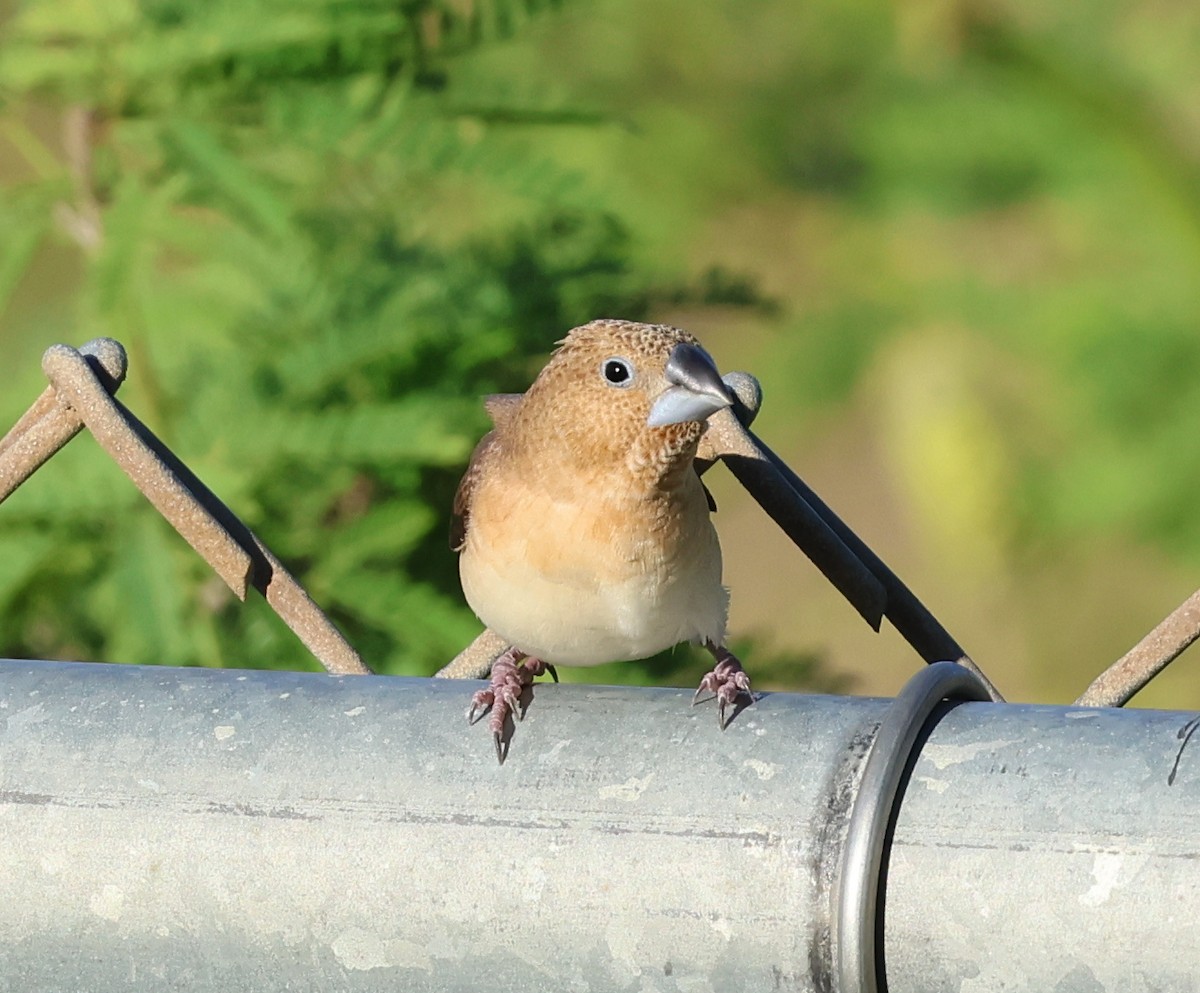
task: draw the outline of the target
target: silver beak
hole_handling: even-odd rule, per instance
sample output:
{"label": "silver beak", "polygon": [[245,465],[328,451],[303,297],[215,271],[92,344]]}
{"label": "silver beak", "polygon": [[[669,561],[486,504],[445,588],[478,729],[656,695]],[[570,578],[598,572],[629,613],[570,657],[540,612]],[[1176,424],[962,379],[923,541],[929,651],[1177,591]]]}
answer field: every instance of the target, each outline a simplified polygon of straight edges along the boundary
{"label": "silver beak", "polygon": [[671,386],[654,401],[647,422],[649,427],[660,427],[688,421],[703,421],[716,412],[733,404],[736,397],[722,380],[713,359],[702,348],[688,343],[680,343],[672,350],[665,368],[665,376]]}

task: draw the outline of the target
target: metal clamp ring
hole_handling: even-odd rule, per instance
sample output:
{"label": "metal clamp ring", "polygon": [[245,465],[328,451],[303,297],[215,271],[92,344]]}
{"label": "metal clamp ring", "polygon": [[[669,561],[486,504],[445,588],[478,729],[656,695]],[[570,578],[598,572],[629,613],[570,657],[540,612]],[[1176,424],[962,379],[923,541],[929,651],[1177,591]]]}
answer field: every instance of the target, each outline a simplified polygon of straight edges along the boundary
{"label": "metal clamp ring", "polygon": [[835,889],[834,951],[839,993],[877,993],[881,986],[877,972],[877,907],[884,842],[899,789],[913,749],[931,713],[942,700],[989,701],[987,687],[974,673],[951,661],[929,664],[906,684],[885,715],[867,757],[849,821],[840,876]]}

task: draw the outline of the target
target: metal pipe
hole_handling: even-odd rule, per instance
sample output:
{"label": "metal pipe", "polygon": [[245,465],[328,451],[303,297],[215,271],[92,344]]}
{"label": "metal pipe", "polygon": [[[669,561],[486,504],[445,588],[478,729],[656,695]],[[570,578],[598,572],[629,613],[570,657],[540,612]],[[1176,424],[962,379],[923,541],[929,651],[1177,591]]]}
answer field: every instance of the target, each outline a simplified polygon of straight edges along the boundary
{"label": "metal pipe", "polygon": [[988,701],[990,689],[984,680],[958,664],[945,661],[933,663],[910,679],[879,725],[860,775],[843,845],[839,879],[835,880],[836,909],[831,923],[833,958],[837,967],[838,989],[876,993],[886,987],[877,941],[884,851],[898,797],[905,782],[913,751],[935,709],[946,699]]}
{"label": "metal pipe", "polygon": [[[867,753],[892,701],[766,693],[722,734],[705,707],[689,707],[690,690],[539,685],[504,766],[496,765],[486,727],[467,728],[464,715],[473,685],[457,681],[6,661],[0,674],[0,990],[406,990],[564,991],[837,990],[830,933],[847,829]],[[1200,976],[1200,818],[1200,753],[1183,755],[1173,787],[1167,784],[1187,714],[965,703],[936,709],[899,796],[879,894],[882,964],[889,993],[937,990],[1192,990]]]}

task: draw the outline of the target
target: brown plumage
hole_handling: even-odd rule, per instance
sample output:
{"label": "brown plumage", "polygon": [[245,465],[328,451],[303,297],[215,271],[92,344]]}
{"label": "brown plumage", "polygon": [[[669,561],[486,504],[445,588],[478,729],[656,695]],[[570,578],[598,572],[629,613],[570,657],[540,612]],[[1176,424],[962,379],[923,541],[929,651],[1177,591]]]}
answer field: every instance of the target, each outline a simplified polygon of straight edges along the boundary
{"label": "brown plumage", "polygon": [[[709,515],[710,500],[692,464],[707,416],[733,402],[714,365],[693,336],[677,328],[602,319],[571,331],[526,393],[494,398],[488,404],[495,427],[478,445],[456,495],[450,542],[460,554],[460,574],[467,601],[485,624],[512,646],[508,660],[529,671],[546,664],[587,665],[645,657],[685,640],[709,645],[722,662],[728,597],[721,583],[721,552]],[[492,688],[476,703],[485,706],[515,690],[498,686],[495,674]],[[743,674],[735,692],[721,694],[722,708],[749,685]]]}

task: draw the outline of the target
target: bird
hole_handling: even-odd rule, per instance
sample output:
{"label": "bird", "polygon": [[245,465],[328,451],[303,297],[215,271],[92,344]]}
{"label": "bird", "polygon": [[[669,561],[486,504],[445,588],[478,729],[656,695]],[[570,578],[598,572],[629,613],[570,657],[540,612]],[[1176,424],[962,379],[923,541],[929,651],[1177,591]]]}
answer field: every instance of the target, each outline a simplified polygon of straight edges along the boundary
{"label": "bird", "polygon": [[718,725],[727,727],[726,710],[743,698],[753,702],[748,674],[725,644],[729,596],[722,582],[722,555],[710,513],[716,508],[693,463],[708,417],[736,402],[710,355],[690,332],[671,326],[600,318],[569,331],[525,393],[494,396],[486,404],[494,426],[476,446],[454,498],[450,543],[458,558],[462,592],[475,615],[509,647],[493,662],[489,686],[475,693],[467,719],[473,722],[489,710],[498,759],[504,763],[503,728],[510,713],[521,718],[520,695],[536,676],[548,671],[557,680],[556,666],[582,666],[645,658],[685,641],[704,645],[714,657],[714,668],[702,678],[692,705],[706,692],[718,699]]}

